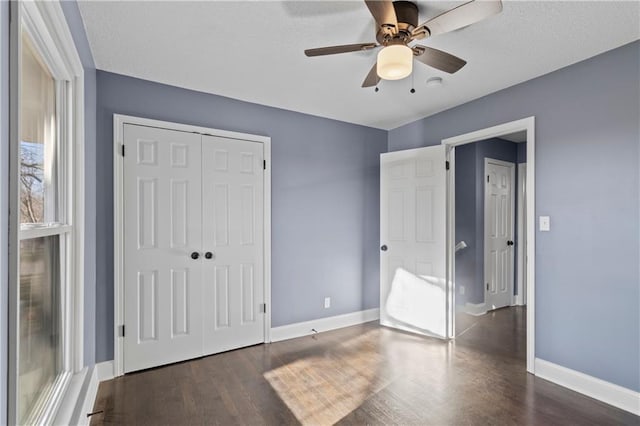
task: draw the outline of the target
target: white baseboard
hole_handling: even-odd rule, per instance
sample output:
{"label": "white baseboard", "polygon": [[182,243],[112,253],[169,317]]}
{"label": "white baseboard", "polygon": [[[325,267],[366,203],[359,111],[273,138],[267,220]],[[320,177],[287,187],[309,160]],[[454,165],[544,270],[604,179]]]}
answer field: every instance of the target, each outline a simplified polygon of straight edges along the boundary
{"label": "white baseboard", "polygon": [[96,396],[99,384],[97,366],[87,367],[73,375],[65,393],[64,397],[55,417],[54,424],[62,424],[84,426],[89,425],[90,420],[86,415],[92,411]]}
{"label": "white baseboard", "polygon": [[640,393],[588,375],[541,359],[535,358],[535,375],[539,377],[570,389],[624,410],[640,416]]}
{"label": "white baseboard", "polygon": [[114,361],[107,361],[96,364],[96,366],[98,381],[101,382],[114,378]]}
{"label": "white baseboard", "polygon": [[310,330],[314,329],[319,332],[327,331],[350,326],[372,321],[379,319],[379,308],[366,310],[303,322],[277,327],[271,329],[271,342],[275,342],[309,335],[314,333]]}
{"label": "white baseboard", "polygon": [[474,316],[478,316],[486,314],[487,312],[486,308],[485,303],[476,304],[466,303],[464,308],[466,313]]}
{"label": "white baseboard", "polygon": [[86,381],[90,372],[88,368],[86,367],[80,371],[72,375],[63,395],[52,423],[55,424],[67,424],[71,425],[76,423],[75,415],[79,410],[78,406],[84,399],[84,394],[86,391]]}
{"label": "white baseboard", "polygon": [[92,412],[97,393],[99,383],[96,365],[94,366],[88,371],[88,382],[85,389],[84,395],[82,395],[78,402],[77,406],[70,424],[85,426],[89,425],[91,419],[86,415]]}
{"label": "white baseboard", "polygon": [[113,379],[113,361],[109,361],[95,364],[93,367],[84,369],[73,377],[69,392],[70,404],[74,408],[62,408],[57,414],[55,423],[82,426],[87,426],[90,422],[90,418],[86,415],[92,412],[95,402],[100,382]]}

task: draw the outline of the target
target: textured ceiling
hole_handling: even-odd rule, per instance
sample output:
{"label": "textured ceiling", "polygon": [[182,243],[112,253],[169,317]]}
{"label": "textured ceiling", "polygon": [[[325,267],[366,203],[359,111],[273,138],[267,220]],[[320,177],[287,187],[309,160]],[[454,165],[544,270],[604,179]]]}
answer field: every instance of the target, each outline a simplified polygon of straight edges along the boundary
{"label": "textured ceiling", "polygon": [[[467,65],[455,75],[449,75],[415,62],[413,77],[398,81],[382,81],[379,93],[359,87],[376,58],[376,51],[351,53],[307,59],[302,52],[306,48],[374,41],[374,23],[363,1],[332,2],[314,1],[118,2],[78,1],[97,68],[117,73],[243,100],[385,129],[390,129],[583,60],[640,38],[640,3],[633,1],[622,2],[504,1],[504,12],[482,22],[454,32],[423,40],[422,44],[447,51],[468,61]],[[462,2],[419,1],[420,23]],[[443,77],[443,86],[427,88],[425,80],[435,76]],[[416,94],[409,94],[413,78]]]}

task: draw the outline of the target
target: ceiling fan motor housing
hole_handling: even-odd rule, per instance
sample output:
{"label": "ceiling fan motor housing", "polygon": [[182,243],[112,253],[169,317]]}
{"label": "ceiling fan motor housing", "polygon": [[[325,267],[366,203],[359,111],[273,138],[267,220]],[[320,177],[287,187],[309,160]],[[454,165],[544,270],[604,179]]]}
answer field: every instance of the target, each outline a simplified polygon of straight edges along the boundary
{"label": "ceiling fan motor housing", "polygon": [[381,27],[378,31],[376,37],[377,41],[382,45],[405,44],[411,41],[411,32],[418,26],[418,8],[415,2],[401,0],[393,2],[393,5],[397,19],[398,27],[398,33],[394,35],[387,28]]}
{"label": "ceiling fan motor housing", "polygon": [[378,53],[377,61],[369,72],[361,87],[375,87],[381,79],[393,80],[404,78],[412,73],[414,60],[449,74],[457,73],[467,62],[449,53],[430,47],[418,45],[408,46],[412,41],[446,33],[468,26],[502,12],[502,0],[470,0],[432,18],[421,24],[418,23],[419,13],[416,1],[364,0],[366,5],[377,24],[376,43],[359,43],[304,50],[307,57],[329,55],[369,50],[379,47],[383,47]]}

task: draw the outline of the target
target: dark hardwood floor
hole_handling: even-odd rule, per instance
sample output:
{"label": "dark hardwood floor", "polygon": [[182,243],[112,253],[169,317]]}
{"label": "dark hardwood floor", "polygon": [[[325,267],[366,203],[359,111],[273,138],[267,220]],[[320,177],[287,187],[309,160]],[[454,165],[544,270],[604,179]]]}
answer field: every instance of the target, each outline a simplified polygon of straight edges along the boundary
{"label": "dark hardwood floor", "polygon": [[638,417],[530,375],[525,372],[526,325],[525,308],[507,308],[479,317],[458,317],[458,338],[450,342],[415,336],[370,323],[273,344],[256,346],[123,376],[101,384],[93,411],[104,411],[92,417],[91,424],[161,425],[234,424],[260,425],[305,424],[322,425],[329,424],[510,425],[589,425],[640,424]]}

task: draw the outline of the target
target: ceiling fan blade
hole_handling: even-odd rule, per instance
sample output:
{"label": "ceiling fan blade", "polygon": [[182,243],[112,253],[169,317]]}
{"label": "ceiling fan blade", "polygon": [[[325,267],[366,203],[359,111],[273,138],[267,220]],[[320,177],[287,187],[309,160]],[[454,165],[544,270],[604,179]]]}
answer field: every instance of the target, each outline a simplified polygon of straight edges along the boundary
{"label": "ceiling fan blade", "polygon": [[373,16],[378,26],[383,27],[391,28],[393,33],[396,34],[398,25],[397,18],[392,0],[365,0],[366,5]]}
{"label": "ceiling fan blade", "polygon": [[375,86],[379,83],[380,79],[380,78],[377,73],[377,63],[373,65],[373,66],[362,84],[362,88]]}
{"label": "ceiling fan blade", "polygon": [[473,0],[468,2],[447,11],[435,17],[419,26],[413,31],[413,35],[418,39],[423,38],[429,35],[432,36],[449,32],[478,22],[501,12],[502,10],[502,4],[501,0],[482,1],[477,0]]}
{"label": "ceiling fan blade", "polygon": [[442,71],[452,74],[461,69],[467,62],[464,60],[455,56],[440,50],[424,46],[419,45],[414,47],[414,52],[418,53],[423,52],[415,56],[417,60],[427,65]]}
{"label": "ceiling fan blade", "polygon": [[305,55],[310,57],[335,54],[352,52],[359,51],[369,50],[377,47],[377,43],[358,43],[360,44],[355,44],[335,46],[325,47],[305,50]]}

